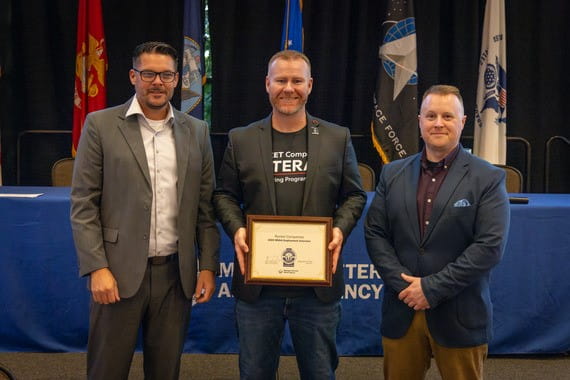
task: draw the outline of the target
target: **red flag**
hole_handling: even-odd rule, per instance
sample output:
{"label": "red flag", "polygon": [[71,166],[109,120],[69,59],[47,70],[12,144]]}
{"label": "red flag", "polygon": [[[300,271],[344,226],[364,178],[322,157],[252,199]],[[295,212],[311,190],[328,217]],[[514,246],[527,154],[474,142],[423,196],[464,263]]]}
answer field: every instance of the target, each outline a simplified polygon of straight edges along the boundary
{"label": "red flag", "polygon": [[101,0],[79,0],[77,29],[76,60],[73,122],[72,135],[72,155],[75,156],[83,123],[87,113],[101,109],[106,108],[106,72],[108,63],[104,33]]}

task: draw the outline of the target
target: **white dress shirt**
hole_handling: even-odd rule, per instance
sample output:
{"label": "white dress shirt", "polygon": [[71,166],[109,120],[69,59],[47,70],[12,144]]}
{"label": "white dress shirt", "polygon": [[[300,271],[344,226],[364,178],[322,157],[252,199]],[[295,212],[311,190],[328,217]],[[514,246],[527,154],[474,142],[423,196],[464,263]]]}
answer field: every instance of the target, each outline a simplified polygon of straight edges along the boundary
{"label": "white dress shirt", "polygon": [[135,95],[126,115],[127,117],[136,113],[140,128],[146,154],[153,194],[151,210],[151,219],[148,257],[159,256],[166,256],[177,252],[178,235],[177,226],[178,211],[177,196],[177,167],[175,141],[173,130],[174,117],[171,105],[169,103],[169,112],[167,118],[163,120],[151,120],[145,117]]}

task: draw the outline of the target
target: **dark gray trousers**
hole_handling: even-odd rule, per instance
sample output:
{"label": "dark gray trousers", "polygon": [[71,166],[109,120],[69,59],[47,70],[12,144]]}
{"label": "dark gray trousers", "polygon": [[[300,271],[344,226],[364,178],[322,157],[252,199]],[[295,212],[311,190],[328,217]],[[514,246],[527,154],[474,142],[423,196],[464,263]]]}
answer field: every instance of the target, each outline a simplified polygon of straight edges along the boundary
{"label": "dark gray trousers", "polygon": [[145,380],[168,379],[177,380],[179,376],[181,354],[185,340],[191,309],[191,300],[186,299],[181,286],[177,259],[161,265],[148,265],[141,287],[133,297],[124,299],[114,304],[104,305],[91,302],[90,323],[87,358],[87,368],[88,380],[127,380],[139,332],[139,327],[142,327],[143,352]]}

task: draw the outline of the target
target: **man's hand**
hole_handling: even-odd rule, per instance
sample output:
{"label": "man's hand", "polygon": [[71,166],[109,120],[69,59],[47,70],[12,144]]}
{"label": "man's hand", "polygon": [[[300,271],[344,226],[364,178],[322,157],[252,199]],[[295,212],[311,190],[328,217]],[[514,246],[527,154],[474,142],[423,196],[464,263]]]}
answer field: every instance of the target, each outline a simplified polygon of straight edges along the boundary
{"label": "man's hand", "polygon": [[421,278],[417,277],[409,276],[403,273],[402,272],[401,277],[410,284],[410,285],[399,293],[399,299],[401,300],[416,311],[421,310],[429,309],[430,307],[429,303],[426,298],[423,292],[421,285]]}
{"label": "man's hand", "polygon": [[343,234],[340,228],[334,227],[332,230],[332,239],[328,246],[328,250],[332,253],[332,272],[333,274],[337,271],[337,266],[341,251],[342,247],[343,239]]}
{"label": "man's hand", "polygon": [[102,304],[111,304],[120,301],[117,283],[111,271],[107,268],[101,268],[90,273],[90,288],[94,302]]}
{"label": "man's hand", "polygon": [[193,297],[196,303],[205,303],[209,301],[214,293],[216,285],[214,272],[207,270],[200,271],[197,281],[196,289]]}
{"label": "man's hand", "polygon": [[234,247],[239,265],[240,269],[242,275],[245,275],[245,254],[249,252],[249,248],[246,242],[246,228],[242,227],[235,232],[234,237]]}

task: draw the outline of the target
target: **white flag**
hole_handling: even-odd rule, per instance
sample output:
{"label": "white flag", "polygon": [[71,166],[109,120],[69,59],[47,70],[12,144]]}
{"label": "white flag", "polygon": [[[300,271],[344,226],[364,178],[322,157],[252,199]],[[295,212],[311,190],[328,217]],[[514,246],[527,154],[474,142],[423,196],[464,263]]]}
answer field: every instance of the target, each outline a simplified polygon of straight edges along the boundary
{"label": "white flag", "polygon": [[479,68],[474,133],[474,154],[494,164],[506,164],[506,120],[507,116],[506,43],[505,12],[504,0],[487,0],[485,12]]}

